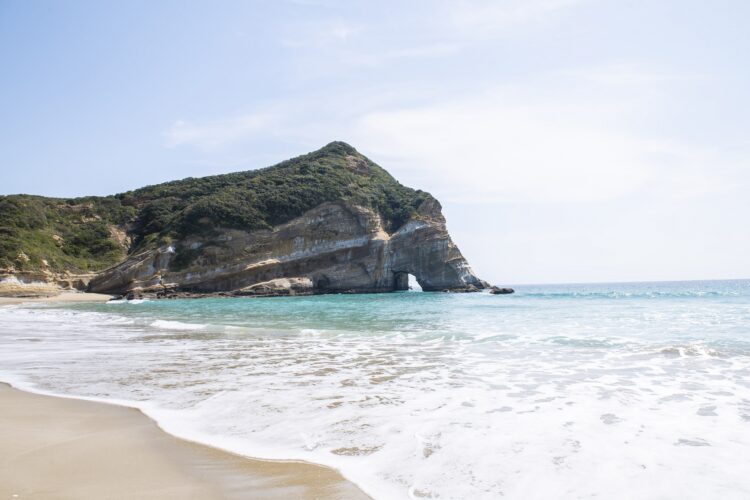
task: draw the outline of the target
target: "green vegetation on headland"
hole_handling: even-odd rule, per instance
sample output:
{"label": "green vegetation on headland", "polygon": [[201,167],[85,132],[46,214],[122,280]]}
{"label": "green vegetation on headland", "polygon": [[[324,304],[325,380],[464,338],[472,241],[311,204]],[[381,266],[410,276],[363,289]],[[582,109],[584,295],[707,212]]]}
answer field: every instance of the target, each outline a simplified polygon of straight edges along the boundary
{"label": "green vegetation on headland", "polygon": [[117,234],[136,213],[133,207],[124,207],[116,197],[90,197],[71,199],[60,199],[26,195],[0,196],[0,268],[30,271],[45,269],[56,271],[86,272],[103,269],[122,259],[126,255],[127,244],[117,242]]}
{"label": "green vegetation on headland", "polygon": [[[0,196],[0,268],[28,271],[41,270],[81,272],[102,270],[121,261],[127,253],[167,243],[198,232],[210,232],[219,228],[254,230],[268,228],[288,221],[325,202],[343,201],[368,207],[381,214],[387,232],[393,232],[405,223],[429,194],[403,186],[386,171],[343,142],[334,142],[319,150],[263,169],[175,181],[146,187],[112,196],[63,199],[26,195]],[[197,256],[178,248],[177,262],[187,262]]]}

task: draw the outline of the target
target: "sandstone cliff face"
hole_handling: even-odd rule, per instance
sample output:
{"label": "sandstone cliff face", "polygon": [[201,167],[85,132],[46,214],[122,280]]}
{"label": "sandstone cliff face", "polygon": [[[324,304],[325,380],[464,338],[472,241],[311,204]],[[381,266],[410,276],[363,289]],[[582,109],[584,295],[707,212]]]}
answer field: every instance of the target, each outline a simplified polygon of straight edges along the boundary
{"label": "sandstone cliff face", "polygon": [[[122,263],[102,272],[89,283],[89,292],[119,294],[154,294],[161,296],[184,293],[226,293],[235,295],[292,294],[298,293],[383,292],[407,289],[407,275],[412,273],[425,291],[474,291],[488,287],[473,272],[448,234],[440,205],[434,198],[427,198],[408,221],[392,234],[388,234],[379,215],[370,209],[343,202],[325,203],[288,222],[266,230],[249,231],[222,229],[207,235],[191,235],[168,246],[131,255]],[[200,256],[181,269],[177,253],[192,251]]]}

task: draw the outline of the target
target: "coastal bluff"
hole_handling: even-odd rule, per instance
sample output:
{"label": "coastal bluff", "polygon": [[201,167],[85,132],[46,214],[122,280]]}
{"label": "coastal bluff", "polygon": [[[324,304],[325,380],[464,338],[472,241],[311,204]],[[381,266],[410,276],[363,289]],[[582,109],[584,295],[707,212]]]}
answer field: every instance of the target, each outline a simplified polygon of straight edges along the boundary
{"label": "coastal bluff", "polygon": [[90,197],[65,200],[24,195],[0,196],[0,232],[5,238],[0,245],[0,294],[19,294],[25,285],[45,290],[55,286],[130,297],[251,296],[386,292],[408,289],[408,275],[413,275],[424,291],[478,291],[490,286],[476,276],[450,237],[440,203],[428,193],[402,186],[390,174],[347,144],[336,141],[319,150],[264,169],[170,182],[108,197]]}

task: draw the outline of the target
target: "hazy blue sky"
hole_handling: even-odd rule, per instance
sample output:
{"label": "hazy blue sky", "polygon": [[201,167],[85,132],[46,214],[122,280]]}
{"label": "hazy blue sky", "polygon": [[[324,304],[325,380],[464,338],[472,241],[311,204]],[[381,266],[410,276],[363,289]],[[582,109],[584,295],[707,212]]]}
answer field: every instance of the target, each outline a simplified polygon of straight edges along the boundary
{"label": "hazy blue sky", "polygon": [[431,191],[443,204],[452,235],[479,275],[497,283],[681,279],[750,277],[750,1],[568,0],[427,1],[87,2],[0,1],[0,193],[30,193],[59,196],[112,193],[171,179],[258,168],[313,150],[333,140],[345,140],[383,166],[405,184]]}

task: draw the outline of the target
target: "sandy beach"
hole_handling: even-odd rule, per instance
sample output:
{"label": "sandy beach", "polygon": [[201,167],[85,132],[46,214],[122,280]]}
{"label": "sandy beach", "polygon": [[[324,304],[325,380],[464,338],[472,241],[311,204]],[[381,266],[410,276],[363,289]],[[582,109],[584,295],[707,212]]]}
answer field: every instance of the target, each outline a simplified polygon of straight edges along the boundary
{"label": "sandy beach", "polygon": [[38,297],[0,297],[0,306],[5,305],[10,305],[23,303],[62,302],[106,302],[112,299],[113,296],[105,294],[74,292],[65,291],[57,295]]}
{"label": "sandy beach", "polygon": [[156,424],[137,409],[80,400],[39,395],[21,391],[0,382],[0,498],[156,499],[171,498],[195,499],[234,498],[287,498],[344,499],[367,498],[357,487],[345,480],[333,469],[306,463],[253,460],[176,438],[162,431]]}

